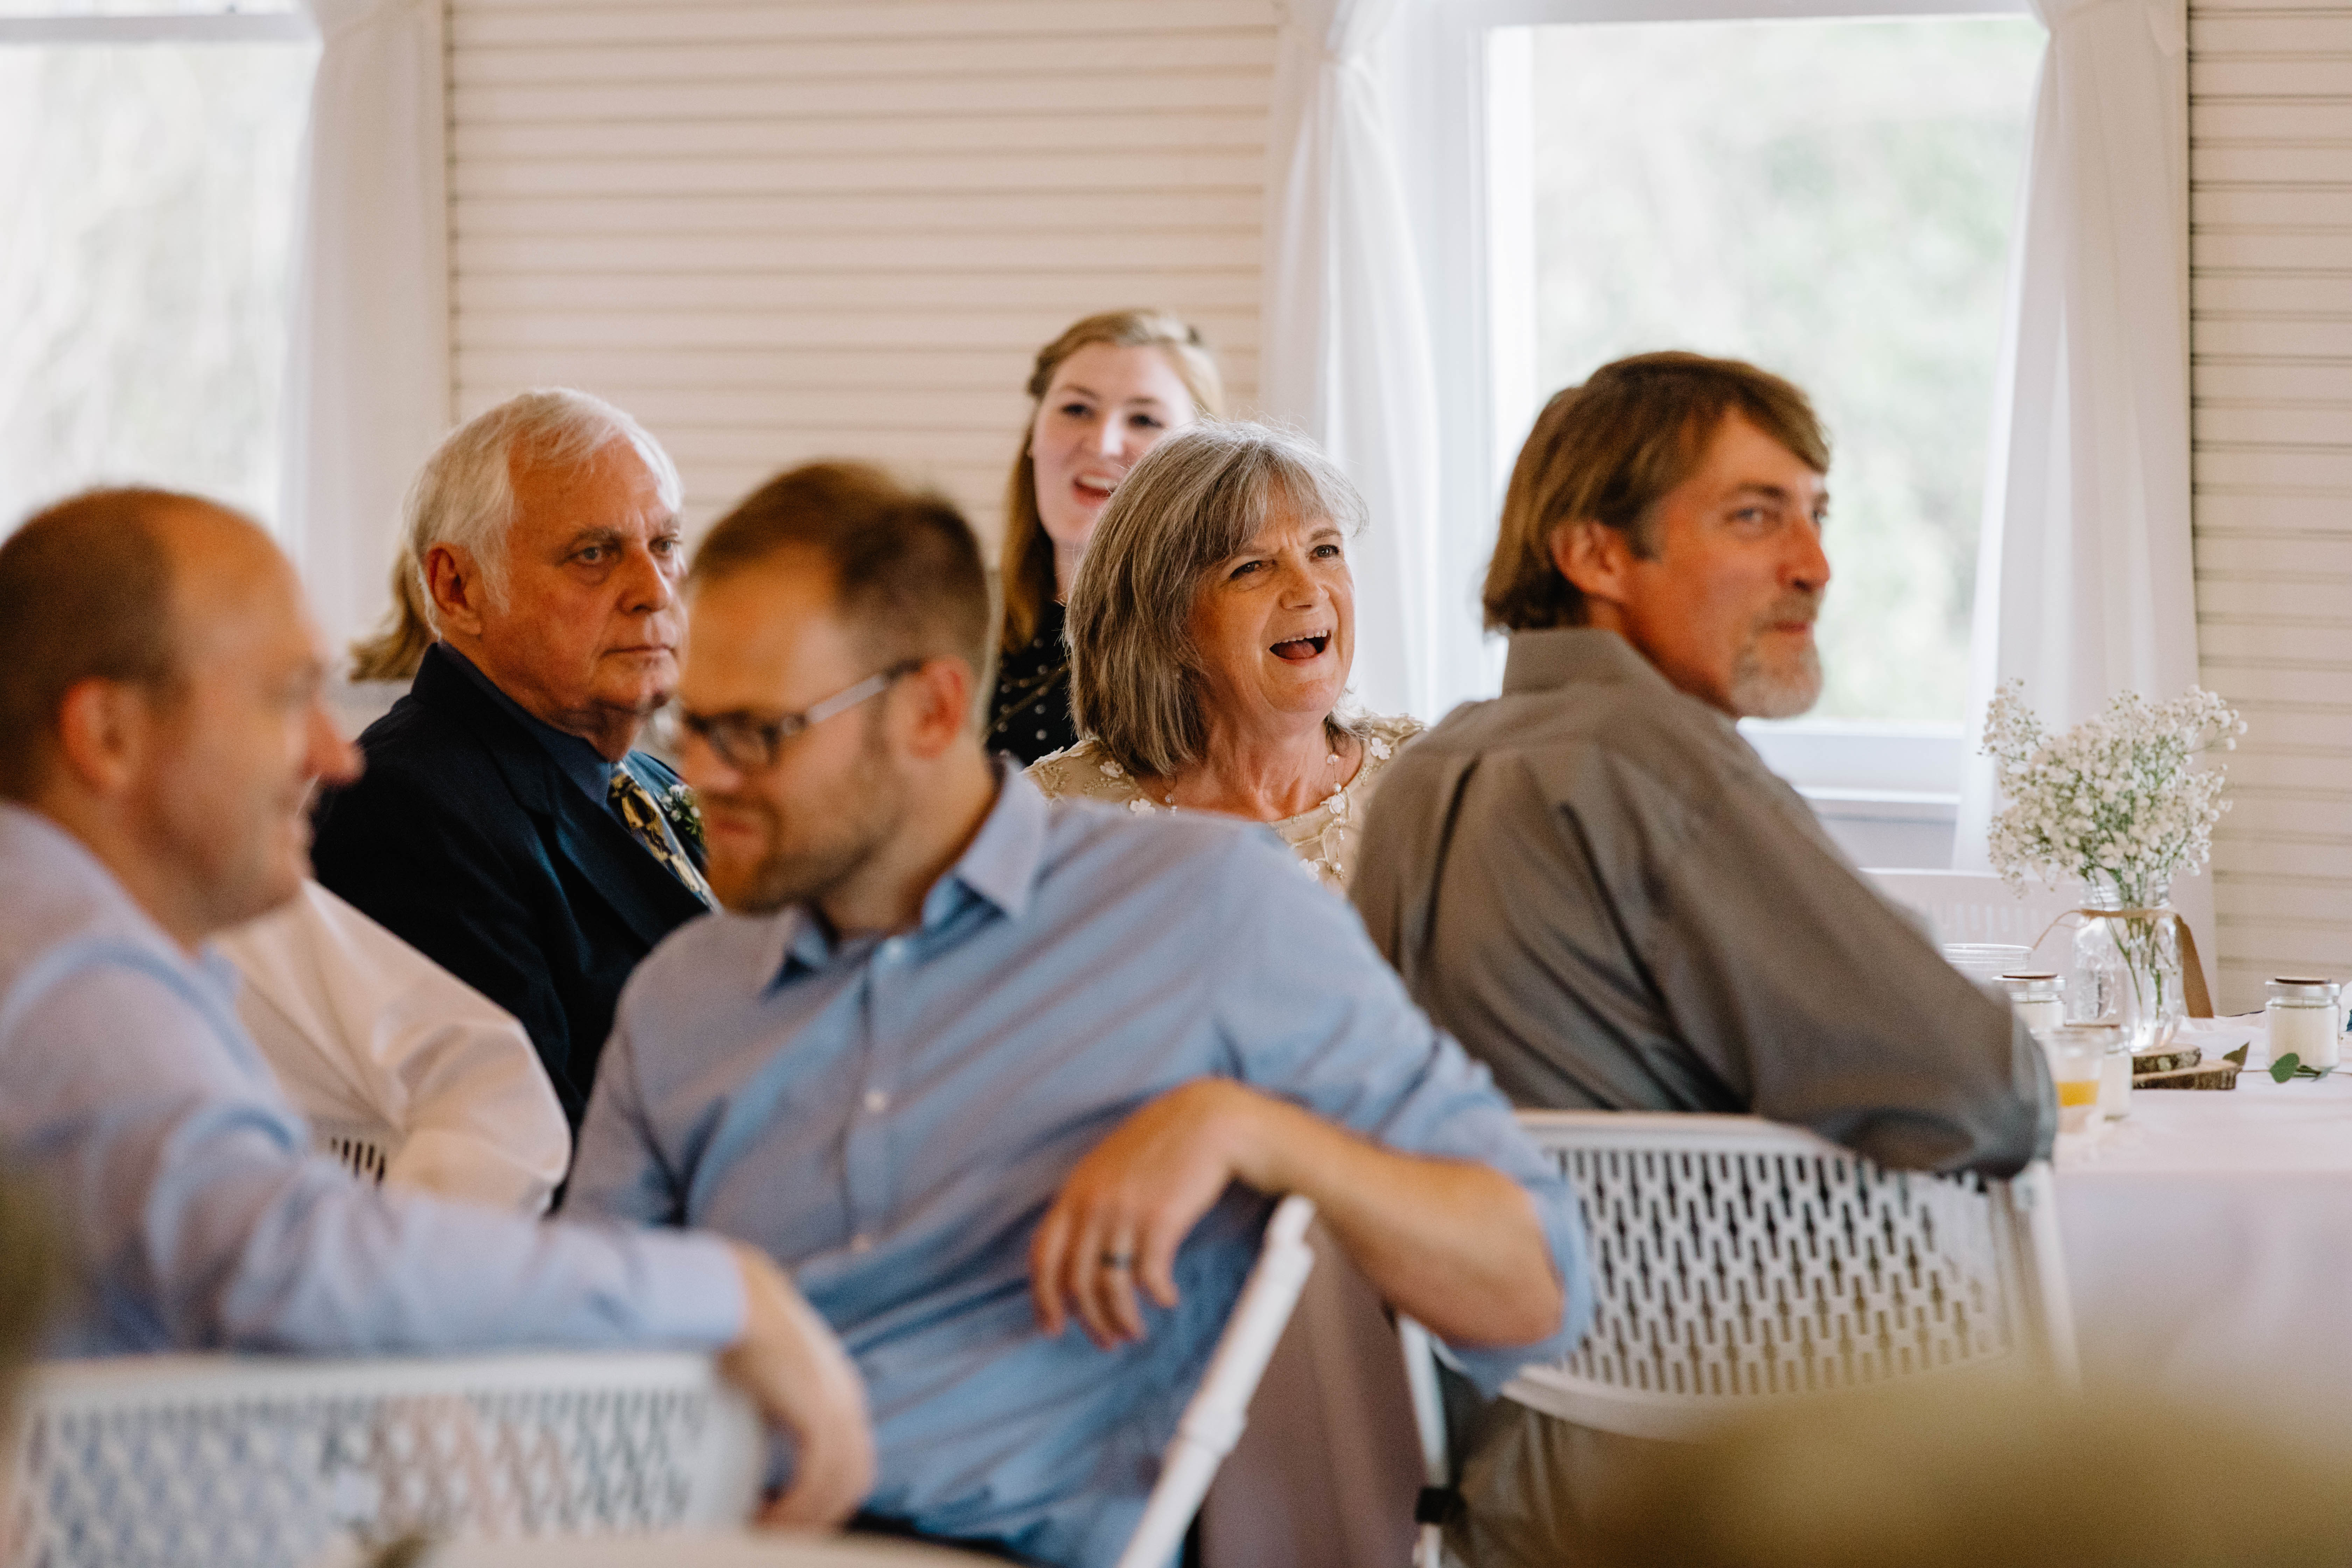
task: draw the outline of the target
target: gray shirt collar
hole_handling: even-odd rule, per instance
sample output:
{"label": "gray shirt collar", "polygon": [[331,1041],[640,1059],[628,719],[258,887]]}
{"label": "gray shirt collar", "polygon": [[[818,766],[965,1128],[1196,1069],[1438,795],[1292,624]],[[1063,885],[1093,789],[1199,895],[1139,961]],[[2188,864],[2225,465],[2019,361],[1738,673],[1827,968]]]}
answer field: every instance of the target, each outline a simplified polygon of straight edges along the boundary
{"label": "gray shirt collar", "polygon": [[1735,721],[1718,710],[1675,687],[1622,635],[1589,626],[1513,632],[1509,639],[1502,691],[1505,696],[1533,694],[1580,685],[1650,688],[1663,700],[1680,700],[1708,715],[1727,734],[1738,735]]}

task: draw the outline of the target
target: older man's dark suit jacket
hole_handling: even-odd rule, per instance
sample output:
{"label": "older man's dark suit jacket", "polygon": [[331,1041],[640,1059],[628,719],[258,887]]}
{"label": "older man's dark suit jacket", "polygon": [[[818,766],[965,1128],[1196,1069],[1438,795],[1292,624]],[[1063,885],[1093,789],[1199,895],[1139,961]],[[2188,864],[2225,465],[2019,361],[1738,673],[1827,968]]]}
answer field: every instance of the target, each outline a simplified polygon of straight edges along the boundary
{"label": "older man's dark suit jacket", "polygon": [[[634,967],[659,940],[706,907],[564,773],[540,740],[443,647],[430,649],[409,694],[360,737],[367,769],[353,785],[327,794],[315,812],[314,865],[319,881],[518,1016],[532,1039],[575,1131],[583,1115],[621,987]],[[666,767],[638,753],[631,764],[643,779],[676,782]]]}

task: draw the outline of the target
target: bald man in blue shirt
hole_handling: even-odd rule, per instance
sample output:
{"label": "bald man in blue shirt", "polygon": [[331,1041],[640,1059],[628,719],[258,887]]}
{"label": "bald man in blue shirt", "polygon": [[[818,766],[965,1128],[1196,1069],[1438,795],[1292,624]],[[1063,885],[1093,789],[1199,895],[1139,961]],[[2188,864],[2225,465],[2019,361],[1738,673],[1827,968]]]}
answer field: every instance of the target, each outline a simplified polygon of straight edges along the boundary
{"label": "bald man in blue shirt", "polygon": [[322,706],[324,660],[289,564],[255,523],[194,497],[136,490],[90,493],[37,515],[0,546],[0,623],[11,628],[11,655],[0,669],[0,1144],[56,1213],[69,1247],[71,1303],[48,1349],[70,1356],[193,1349],[365,1355],[523,1347],[707,1349],[798,1441],[793,1486],[769,1510],[774,1522],[813,1524],[846,1517],[867,1489],[872,1452],[856,1371],[789,1282],[756,1250],[713,1237],[538,1222],[362,1182],[320,1153],[235,1012],[235,972],[206,940],[295,897],[307,866],[304,805],[314,781],[352,777],[358,762]]}
{"label": "bald man in blue shirt", "polygon": [[570,1205],[597,1215],[713,1227],[768,1249],[844,1338],[869,1385],[881,1467],[869,1513],[887,1524],[1055,1564],[1110,1563],[1134,1528],[1164,1446],[1233,1306],[1276,1194],[1298,1191],[1386,1299],[1446,1339],[1490,1392],[1528,1359],[1566,1353],[1591,1311],[1575,1200],[1523,1137],[1485,1074],[1412,1006],[1346,907],[1307,879],[1263,829],[1202,815],[1147,820],[1080,802],[1049,802],[985,755],[970,718],[989,615],[978,547],[953,510],[864,468],[827,465],[781,477],[717,525],[696,560],[681,700],[682,771],[699,794],[721,915],[688,925],[653,952],[625,989],[583,1132]]}

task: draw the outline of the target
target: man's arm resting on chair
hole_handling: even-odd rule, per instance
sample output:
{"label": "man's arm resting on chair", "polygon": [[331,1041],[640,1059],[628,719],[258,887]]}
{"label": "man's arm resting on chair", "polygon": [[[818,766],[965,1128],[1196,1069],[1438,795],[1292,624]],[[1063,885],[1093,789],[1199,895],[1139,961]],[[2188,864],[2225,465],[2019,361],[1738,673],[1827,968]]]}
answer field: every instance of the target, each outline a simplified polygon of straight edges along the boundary
{"label": "man's arm resting on chair", "polygon": [[1282,1100],[1228,1080],[1206,1079],[1170,1092],[1129,1117],[1075,1168],[1038,1229],[1032,1249],[1033,1291],[1040,1321],[1049,1335],[1061,1333],[1071,1310],[1098,1344],[1143,1337],[1137,1283],[1164,1307],[1176,1304],[1172,1262],[1183,1238],[1234,1180],[1266,1194],[1298,1193],[1314,1200],[1324,1222],[1386,1300],[1443,1338],[1469,1344],[1516,1345],[1541,1340],[1559,1329],[1564,1304],[1560,1282],[1534,1203],[1517,1183],[1475,1162],[1408,1155],[1386,1149]]}
{"label": "man's arm resting on chair", "polygon": [[863,1380],[833,1331],[774,1264],[759,1250],[740,1244],[730,1246],[742,1276],[746,1311],[743,1333],[720,1354],[719,1367],[774,1424],[793,1433],[797,1460],[791,1487],[767,1505],[759,1522],[775,1528],[835,1526],[852,1514],[872,1489],[877,1460]]}

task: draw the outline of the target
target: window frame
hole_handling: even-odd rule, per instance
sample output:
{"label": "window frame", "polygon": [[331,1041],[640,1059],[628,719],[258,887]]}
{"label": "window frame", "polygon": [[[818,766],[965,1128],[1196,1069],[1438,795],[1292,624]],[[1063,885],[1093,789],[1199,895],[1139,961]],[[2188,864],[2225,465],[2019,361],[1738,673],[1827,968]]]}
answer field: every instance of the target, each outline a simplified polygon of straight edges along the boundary
{"label": "window frame", "polygon": [[[43,14],[0,14],[0,49],[142,49],[152,47],[201,51],[219,47],[263,46],[307,51],[314,67],[324,40],[316,16],[303,0],[283,10],[94,13],[55,10]],[[305,112],[293,176],[293,226],[289,236],[288,311],[295,310],[301,249],[302,165],[308,159],[310,88],[305,88]],[[286,461],[282,403],[277,464],[259,466],[263,491],[231,497],[239,503],[255,505],[260,516],[275,518],[274,494],[283,489]],[[0,534],[16,525],[17,518],[0,518]],[[215,0],[232,8],[238,0]]]}
{"label": "window frame", "polygon": [[127,45],[154,43],[240,44],[262,42],[318,43],[320,35],[313,17],[303,9],[278,12],[0,15],[0,47],[47,45]]}
{"label": "window frame", "polygon": [[[1437,393],[1443,518],[1477,520],[1475,527],[1444,529],[1443,569],[1450,581],[1475,582],[1487,554],[1510,466],[1539,405],[1531,329],[1505,319],[1498,301],[1533,298],[1532,245],[1491,246],[1495,224],[1527,205],[1503,194],[1529,178],[1525,167],[1498,166],[1495,150],[1524,144],[1528,104],[1509,86],[1526,76],[1496,68],[1532,26],[1619,22],[1843,19],[2033,15],[2028,0],[1439,0],[1407,11],[1387,37],[1382,70],[1404,195],[1416,224]],[[1948,866],[1966,749],[1966,724],[1801,719],[1741,725],[1770,765],[1798,787],[1829,823],[1903,824],[1902,838],[1930,866]],[[1500,682],[1501,639],[1493,639],[1490,689]]]}

